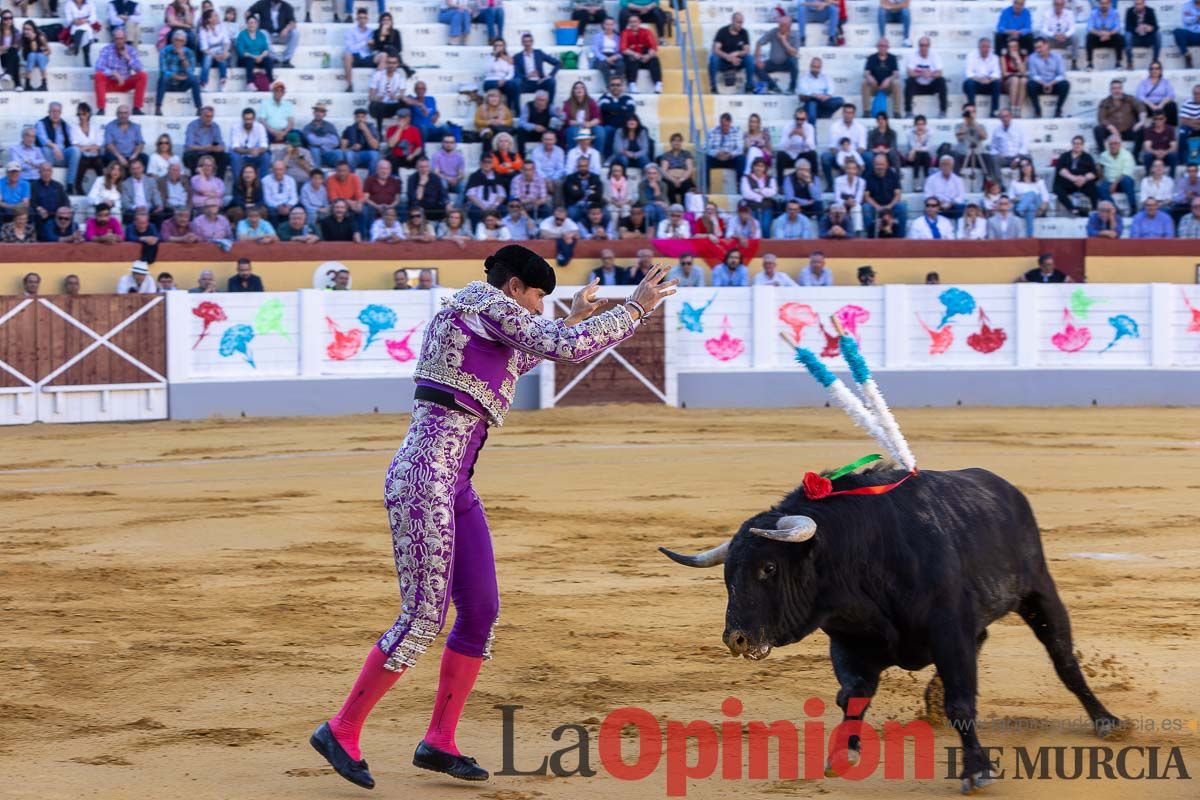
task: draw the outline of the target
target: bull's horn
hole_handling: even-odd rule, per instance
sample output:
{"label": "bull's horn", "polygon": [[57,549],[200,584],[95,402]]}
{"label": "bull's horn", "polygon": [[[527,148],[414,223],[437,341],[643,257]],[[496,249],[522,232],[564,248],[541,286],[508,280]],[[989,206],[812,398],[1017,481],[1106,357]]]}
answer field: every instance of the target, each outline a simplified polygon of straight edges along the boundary
{"label": "bull's horn", "polygon": [[714,548],[694,555],[686,555],[674,552],[664,547],[658,548],[661,552],[676,562],[686,566],[701,568],[712,567],[724,563],[729,546],[729,540]]}
{"label": "bull's horn", "polygon": [[802,542],[812,538],[816,533],[817,525],[811,518],[801,515],[781,517],[776,524],[776,528],[772,530],[755,528],[749,529],[752,534],[773,540],[789,542]]}

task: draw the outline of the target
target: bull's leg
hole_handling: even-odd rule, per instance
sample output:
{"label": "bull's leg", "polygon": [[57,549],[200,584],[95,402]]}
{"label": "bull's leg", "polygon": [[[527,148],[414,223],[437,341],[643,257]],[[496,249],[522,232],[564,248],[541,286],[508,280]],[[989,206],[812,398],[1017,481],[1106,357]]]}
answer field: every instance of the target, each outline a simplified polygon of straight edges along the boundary
{"label": "bull's leg", "polygon": [[1017,610],[1046,649],[1061,681],[1079,700],[1092,720],[1098,735],[1103,738],[1121,726],[1120,720],[1109,712],[1090,689],[1074,654],[1069,617],[1051,581],[1049,585],[1023,599]]}
{"label": "bull's leg", "polygon": [[957,618],[952,614],[937,622],[931,634],[934,662],[944,685],[944,704],[947,719],[959,734],[962,746],[963,769],[960,775],[964,794],[990,784],[989,765],[976,733],[977,657],[977,642],[973,641],[973,621]]}
{"label": "bull's leg", "polygon": [[[941,724],[945,722],[944,709],[944,687],[939,674],[935,671],[924,692],[925,712],[925,719],[932,724]],[[979,634],[976,644],[976,657],[978,657],[982,647],[988,636],[986,628]]]}
{"label": "bull's leg", "polygon": [[[877,689],[883,666],[866,655],[872,650],[857,643],[830,636],[830,657],[840,688],[837,697],[837,705],[843,710],[843,721],[863,719],[870,701]],[[848,750],[847,757],[850,763],[857,763],[860,750],[860,736],[850,735],[847,744]],[[833,752],[827,756],[826,775],[832,777],[837,774],[833,769]]]}

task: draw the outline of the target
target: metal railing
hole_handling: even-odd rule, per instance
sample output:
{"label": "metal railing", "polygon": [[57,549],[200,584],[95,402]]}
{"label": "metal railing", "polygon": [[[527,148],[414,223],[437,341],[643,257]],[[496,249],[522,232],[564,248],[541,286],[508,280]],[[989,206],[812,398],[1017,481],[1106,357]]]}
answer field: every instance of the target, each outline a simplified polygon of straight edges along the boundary
{"label": "metal railing", "polygon": [[671,5],[675,18],[675,29],[677,42],[680,47],[683,89],[688,101],[688,136],[696,149],[697,177],[696,182],[701,193],[707,193],[707,172],[700,164],[708,128],[702,91],[705,73],[701,70],[700,59],[695,42],[691,34],[692,28],[690,16],[690,8],[686,0],[671,0]]}

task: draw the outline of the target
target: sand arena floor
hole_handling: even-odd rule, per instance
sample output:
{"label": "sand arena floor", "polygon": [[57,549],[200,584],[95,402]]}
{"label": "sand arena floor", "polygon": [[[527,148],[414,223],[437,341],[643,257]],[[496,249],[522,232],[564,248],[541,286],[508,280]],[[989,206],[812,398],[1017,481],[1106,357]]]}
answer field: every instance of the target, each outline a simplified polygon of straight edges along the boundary
{"label": "sand arena floor", "polygon": [[[410,767],[411,752],[425,728],[437,677],[437,651],[405,676],[368,722],[363,745],[380,786],[372,796],[334,776],[306,743],[312,727],[337,709],[373,640],[397,613],[398,595],[381,495],[383,473],[405,430],[406,417],[339,418],[5,428],[0,476],[0,720],[0,796],[34,798],[488,798],[492,800],[665,797],[664,768],[636,785],[609,778],[497,777],[483,786],[452,783]],[[501,767],[501,703],[518,704],[515,765],[526,770],[559,747],[549,732],[565,722],[590,728],[592,767],[600,769],[595,732],[609,710],[636,704],[665,719],[721,721],[720,701],[733,694],[745,703],[744,720],[803,719],[802,700],[814,694],[832,704],[836,689],[822,633],[756,663],[729,658],[720,641],[726,595],[718,572],[677,568],[654,550],[658,544],[695,550],[721,541],[740,521],[795,485],[805,469],[841,465],[871,450],[838,411],[683,411],[644,406],[519,413],[489,440],[476,476],[496,537],[503,607],[494,661],[485,667],[459,733],[459,744],[494,770]],[[1200,595],[1200,412],[1193,410],[924,410],[899,414],[922,464],[928,468],[989,467],[1030,493],[1091,684],[1110,709],[1124,718],[1193,721],[1177,732],[1131,732],[1124,744],[1182,747],[1191,773],[1200,771],[1196,610]],[[980,716],[1041,724],[1077,718],[1082,713],[1026,625],[1014,616],[994,625],[980,661]],[[941,745],[957,745],[957,735],[938,730],[938,781],[695,781],[688,797],[834,796],[954,796],[958,783],[945,780]],[[986,790],[993,797],[1200,797],[1197,781],[1058,781],[1004,781]],[[868,719],[912,719],[928,673],[886,672]],[[987,746],[1092,745],[1100,741],[1079,732],[984,731]],[[1109,561],[1075,554],[1120,554]]]}

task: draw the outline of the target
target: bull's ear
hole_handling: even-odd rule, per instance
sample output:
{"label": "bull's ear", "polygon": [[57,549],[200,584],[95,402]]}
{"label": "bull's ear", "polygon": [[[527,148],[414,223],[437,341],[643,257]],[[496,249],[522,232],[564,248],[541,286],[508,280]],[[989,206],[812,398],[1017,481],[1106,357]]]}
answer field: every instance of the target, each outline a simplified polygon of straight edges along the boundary
{"label": "bull's ear", "polygon": [[658,548],[661,552],[676,562],[690,567],[705,568],[714,566],[724,563],[730,542],[727,541],[714,548],[694,555],[686,555],[674,552],[664,547]]}
{"label": "bull's ear", "polygon": [[777,521],[775,529],[750,528],[750,532],[755,535],[777,541],[792,542],[801,542],[809,540],[815,535],[817,528],[815,521],[805,515],[783,516]]}

